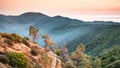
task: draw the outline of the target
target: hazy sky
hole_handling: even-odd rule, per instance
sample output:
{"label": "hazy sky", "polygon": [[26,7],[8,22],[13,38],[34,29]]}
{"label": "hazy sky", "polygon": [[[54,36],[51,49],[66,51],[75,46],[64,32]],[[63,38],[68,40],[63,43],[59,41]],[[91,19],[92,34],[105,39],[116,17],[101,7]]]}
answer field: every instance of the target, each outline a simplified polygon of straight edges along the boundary
{"label": "hazy sky", "polygon": [[120,0],[0,0],[0,14],[12,15],[16,15],[21,14],[25,12],[39,12],[52,16],[58,15],[78,17],[81,15],[120,15]]}

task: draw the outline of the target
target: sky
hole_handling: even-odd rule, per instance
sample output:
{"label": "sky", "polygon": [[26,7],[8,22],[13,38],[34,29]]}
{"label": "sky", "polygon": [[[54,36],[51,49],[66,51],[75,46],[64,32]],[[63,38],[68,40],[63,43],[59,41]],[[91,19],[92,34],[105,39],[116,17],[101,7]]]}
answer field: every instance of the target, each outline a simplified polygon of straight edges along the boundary
{"label": "sky", "polygon": [[17,15],[27,12],[40,12],[50,16],[53,16],[60,15],[72,18],[82,19],[87,21],[94,20],[92,19],[96,20],[98,19],[99,20],[103,20],[103,19],[107,21],[107,20],[116,21],[120,21],[119,18],[120,20],[120,0],[0,0],[0,14],[11,15]]}

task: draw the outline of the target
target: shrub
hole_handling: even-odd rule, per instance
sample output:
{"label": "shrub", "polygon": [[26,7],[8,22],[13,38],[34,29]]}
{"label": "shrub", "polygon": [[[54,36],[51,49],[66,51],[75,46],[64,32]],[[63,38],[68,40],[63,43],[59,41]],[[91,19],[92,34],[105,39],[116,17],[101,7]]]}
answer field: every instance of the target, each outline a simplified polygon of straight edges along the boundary
{"label": "shrub", "polygon": [[41,64],[40,66],[37,62],[37,64],[35,64],[34,68],[41,68]]}
{"label": "shrub", "polygon": [[1,36],[4,38],[10,39],[11,41],[17,43],[21,43],[22,42],[22,38],[18,35],[14,33],[13,34],[1,33]]}
{"label": "shrub", "polygon": [[55,49],[54,52],[56,55],[60,56],[61,52],[61,50],[59,49]]}
{"label": "shrub", "polygon": [[46,66],[50,64],[50,59],[47,54],[48,53],[43,53],[42,56],[42,60],[44,64],[44,67],[46,68]]}
{"label": "shrub", "polygon": [[9,64],[14,67],[21,68],[27,68],[28,60],[27,59],[23,54],[12,52],[13,53],[8,53],[8,55],[7,55],[9,59]]}
{"label": "shrub", "polygon": [[30,46],[29,42],[25,39],[24,40],[23,38],[22,43],[28,46],[29,47]]}
{"label": "shrub", "polygon": [[8,57],[5,55],[0,55],[0,62],[4,63],[8,63],[9,61]]}
{"label": "shrub", "polygon": [[27,37],[24,37],[25,40],[31,40]]}
{"label": "shrub", "polygon": [[20,43],[24,43],[24,44],[29,46],[30,44],[26,41],[30,39],[27,37],[21,38],[23,37],[21,37],[15,33],[11,34],[5,33],[0,33],[0,39],[2,37],[8,39],[4,41],[8,42],[9,45],[9,42]]}
{"label": "shrub", "polygon": [[38,43],[34,41],[33,43],[35,44],[39,44]]}
{"label": "shrub", "polygon": [[72,61],[69,60],[65,65],[64,68],[75,68],[74,63],[73,65]]}
{"label": "shrub", "polygon": [[32,55],[36,56],[37,54],[37,52],[33,49],[32,48],[31,53]]}
{"label": "shrub", "polygon": [[10,40],[11,36],[12,35],[5,33],[1,33],[1,36],[4,38],[9,38]]}
{"label": "shrub", "polygon": [[12,45],[12,41],[9,39],[6,39],[3,41],[9,45]]}
{"label": "shrub", "polygon": [[0,35],[0,40],[2,37],[0,33]]}
{"label": "shrub", "polygon": [[14,33],[12,35],[12,40],[16,43],[21,43],[22,42],[22,38],[18,35]]}

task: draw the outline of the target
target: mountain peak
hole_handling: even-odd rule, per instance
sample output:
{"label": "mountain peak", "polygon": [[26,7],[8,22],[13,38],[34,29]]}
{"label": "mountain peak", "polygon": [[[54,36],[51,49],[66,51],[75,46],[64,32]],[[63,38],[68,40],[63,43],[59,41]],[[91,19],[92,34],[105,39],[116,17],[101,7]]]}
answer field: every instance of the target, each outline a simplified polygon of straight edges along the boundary
{"label": "mountain peak", "polygon": [[0,17],[5,17],[7,15],[0,14]]}
{"label": "mountain peak", "polygon": [[53,16],[56,17],[61,18],[63,16],[58,15],[57,16]]}
{"label": "mountain peak", "polygon": [[48,16],[42,13],[36,12],[27,12],[20,15],[21,16]]}

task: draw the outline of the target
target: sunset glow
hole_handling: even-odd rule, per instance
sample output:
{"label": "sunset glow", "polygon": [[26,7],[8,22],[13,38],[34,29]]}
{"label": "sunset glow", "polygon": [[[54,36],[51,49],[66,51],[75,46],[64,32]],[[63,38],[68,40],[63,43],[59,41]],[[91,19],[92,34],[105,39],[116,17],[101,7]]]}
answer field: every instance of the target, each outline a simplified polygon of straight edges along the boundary
{"label": "sunset glow", "polygon": [[78,15],[76,16],[83,15],[120,15],[120,0],[0,0],[0,14],[13,15],[17,15],[21,14],[25,12],[39,12],[52,16],[58,15],[69,16]]}

